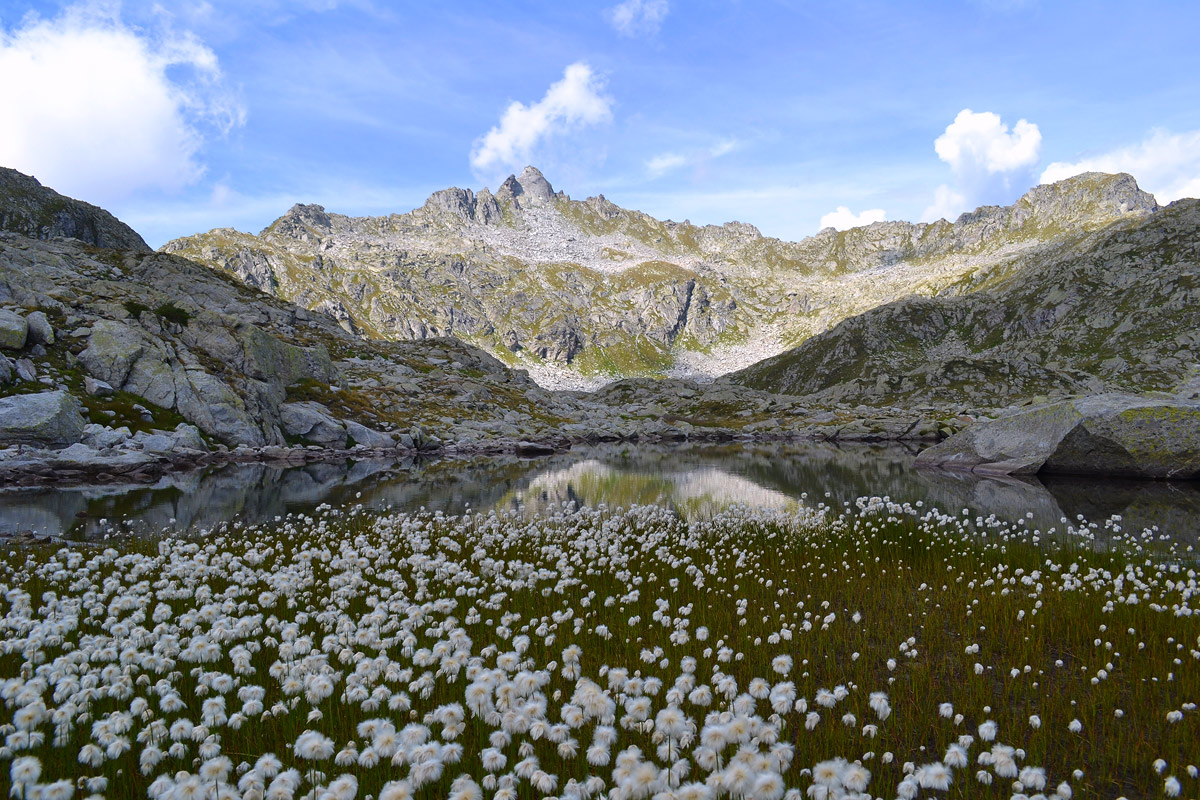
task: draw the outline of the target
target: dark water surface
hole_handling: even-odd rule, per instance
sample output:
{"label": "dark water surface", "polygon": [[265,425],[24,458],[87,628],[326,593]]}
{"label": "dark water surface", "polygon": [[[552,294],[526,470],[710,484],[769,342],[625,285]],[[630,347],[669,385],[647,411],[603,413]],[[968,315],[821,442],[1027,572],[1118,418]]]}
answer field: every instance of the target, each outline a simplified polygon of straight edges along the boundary
{"label": "dark water surface", "polygon": [[92,538],[116,521],[135,530],[206,529],[235,518],[251,524],[326,503],[336,505],[359,503],[375,508],[440,510],[449,514],[507,508],[542,508],[568,501],[592,505],[627,506],[634,503],[664,503],[688,518],[711,514],[732,502],[784,509],[798,502],[837,504],[865,495],[884,496],[957,514],[993,515],[1010,521],[1025,517],[1041,531],[1081,516],[1098,523],[1118,514],[1126,531],[1157,526],[1177,539],[1195,541],[1200,530],[1200,484],[1065,478],[1041,480],[1000,480],[912,468],[915,452],[898,446],[809,443],[654,446],[614,445],[577,449],[550,457],[530,459],[490,456],[457,461],[393,462],[368,461],[313,465],[287,469],[258,465],[234,465],[205,472],[168,476],[153,486],[15,490],[0,491],[0,533],[30,532],[77,538]]}

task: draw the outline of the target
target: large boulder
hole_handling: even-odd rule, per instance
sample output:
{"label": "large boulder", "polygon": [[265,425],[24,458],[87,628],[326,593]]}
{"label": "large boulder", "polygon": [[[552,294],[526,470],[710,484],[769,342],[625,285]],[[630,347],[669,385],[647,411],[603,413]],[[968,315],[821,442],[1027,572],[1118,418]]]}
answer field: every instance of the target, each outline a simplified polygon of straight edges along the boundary
{"label": "large boulder", "polygon": [[45,445],[67,445],[81,441],[84,434],[85,423],[80,402],[65,390],[12,396],[0,398],[0,444],[27,443]]}
{"label": "large boulder", "polygon": [[340,449],[345,447],[347,440],[347,433],[344,424],[335,418],[324,405],[316,402],[297,402],[284,404],[280,408],[280,419],[285,432],[291,436],[298,437],[311,444]]}
{"label": "large boulder", "polygon": [[920,453],[916,460],[917,467],[936,467],[995,475],[1048,473],[1189,479],[1200,477],[1200,402],[1165,396],[1143,396],[1111,393],[1040,406],[991,421],[980,422]]}
{"label": "large boulder", "polygon": [[28,343],[33,344],[51,345],[56,341],[55,331],[46,314],[41,311],[36,311],[25,317],[28,328]]}
{"label": "large boulder", "polygon": [[395,442],[391,435],[365,426],[351,420],[344,420],[344,427],[350,438],[357,444],[372,448],[384,448],[394,446]]}
{"label": "large boulder", "polygon": [[7,310],[0,310],[0,348],[11,350],[20,350],[26,345],[28,334],[28,323],[24,318],[14,312]]}

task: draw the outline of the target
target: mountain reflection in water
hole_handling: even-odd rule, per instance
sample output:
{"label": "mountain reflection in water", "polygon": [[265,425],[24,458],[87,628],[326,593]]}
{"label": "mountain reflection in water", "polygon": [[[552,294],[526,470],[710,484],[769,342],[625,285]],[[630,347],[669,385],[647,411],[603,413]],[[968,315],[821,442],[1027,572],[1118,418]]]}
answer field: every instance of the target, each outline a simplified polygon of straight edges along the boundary
{"label": "mountain reflection in water", "polygon": [[992,515],[1009,521],[1025,518],[1038,529],[1063,528],[1062,518],[1075,522],[1079,516],[1098,523],[1118,514],[1126,531],[1158,526],[1175,537],[1195,541],[1200,530],[1200,486],[1193,482],[1110,481],[1090,478],[996,479],[912,468],[913,451],[893,445],[842,445],[807,443],[654,446],[612,445],[584,448],[536,460],[499,455],[451,461],[366,461],[287,468],[259,465],[233,465],[208,472],[169,476],[152,486],[0,491],[0,533],[31,532],[81,538],[100,536],[105,525],[118,521],[134,530],[207,529],[231,519],[253,524],[327,503],[337,506],[360,503],[370,508],[439,510],[449,514],[496,509],[544,510],[565,503],[618,506],[652,502],[669,506],[688,519],[708,516],[733,503],[784,510],[798,503],[840,505],[861,496],[884,496],[959,515],[967,508],[971,517]]}

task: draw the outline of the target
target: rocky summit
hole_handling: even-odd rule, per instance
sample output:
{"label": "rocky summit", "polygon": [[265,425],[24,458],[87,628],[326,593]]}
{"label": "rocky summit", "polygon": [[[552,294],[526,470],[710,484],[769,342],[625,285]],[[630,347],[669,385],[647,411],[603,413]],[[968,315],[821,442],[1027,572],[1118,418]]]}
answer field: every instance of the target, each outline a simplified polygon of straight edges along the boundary
{"label": "rocky summit", "polygon": [[437,192],[415,212],[372,218],[349,218],[316,205],[297,205],[257,235],[224,228],[170,242],[162,249],[208,265],[253,287],[337,319],[345,328],[369,338],[400,340],[453,336],[477,346],[509,365],[524,367],[545,387],[594,387],[623,376],[664,375],[708,380],[787,350],[855,315],[901,298],[972,293],[1016,268],[1078,245],[1107,227],[1133,225],[1155,214],[1156,202],[1127,175],[1087,174],[1031,190],[1011,207],[983,207],[950,223],[882,222],[842,232],[829,228],[796,244],[767,237],[745,222],[710,227],[662,220],[616,206],[600,195],[579,202],[554,189],[538,170],[530,166],[492,191],[451,188]]}

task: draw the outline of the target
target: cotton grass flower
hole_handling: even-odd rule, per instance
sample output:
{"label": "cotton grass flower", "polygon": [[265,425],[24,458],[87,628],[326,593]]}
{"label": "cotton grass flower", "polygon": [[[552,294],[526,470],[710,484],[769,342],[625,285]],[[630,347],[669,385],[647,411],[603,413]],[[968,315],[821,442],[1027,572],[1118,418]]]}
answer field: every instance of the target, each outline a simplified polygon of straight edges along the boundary
{"label": "cotton grass flower", "polygon": [[[1021,748],[996,742],[1001,727],[1031,751],[1074,754],[1083,723],[1032,735],[1012,709],[1037,707],[1046,721],[1115,713],[1106,697],[1123,674],[1146,674],[1145,685],[1120,685],[1120,696],[1151,710],[1160,730],[1187,720],[1191,639],[1178,636],[1199,592],[1185,562],[1169,571],[1141,555],[1121,567],[1115,550],[1048,545],[1024,562],[1027,531],[980,519],[987,535],[878,497],[837,518],[831,528],[748,510],[696,526],[654,507],[629,511],[556,508],[538,518],[500,511],[468,518],[330,509],[282,518],[275,532],[250,526],[133,547],[63,548],[0,562],[0,641],[21,668],[0,682],[10,721],[3,744],[9,761],[41,755],[50,781],[81,770],[80,791],[112,792],[96,780],[122,769],[122,780],[156,800],[241,796],[246,800],[339,800],[349,782],[322,772],[340,765],[384,800],[425,794],[514,797],[530,792],[568,797],[643,796],[850,797],[865,795],[868,763],[904,798],[967,767],[975,738],[943,727],[942,763],[927,763],[929,742],[914,734],[940,717],[959,724],[979,714],[978,785],[1021,778],[1019,795],[1046,790],[1046,770],[1027,764]],[[1072,603],[1091,608],[1113,631],[1065,631],[1059,646],[1100,655],[1078,678],[1037,660],[1043,614],[1072,612]],[[991,663],[1024,665],[993,715],[987,670],[973,667],[978,645],[938,652],[932,624],[963,625],[953,636],[985,641]],[[847,586],[888,586],[898,573],[913,586],[862,616],[842,593]],[[933,702],[906,688],[934,662],[962,677]],[[1177,748],[1139,712],[1116,724],[1175,760]],[[842,775],[837,782],[788,789],[814,773],[791,765],[826,757]],[[1178,640],[1139,650],[1123,639],[1126,611],[1136,611],[1138,643],[1168,629]],[[226,756],[245,747],[247,730],[282,757]],[[1104,681],[1078,712],[1066,702],[1102,672]],[[1016,629],[978,621],[1014,619],[1018,601],[1028,613]],[[825,708],[848,725],[817,728]],[[1154,793],[1118,765],[1116,779]],[[877,759],[864,740],[876,738],[890,750]],[[928,554],[934,570],[908,552]],[[766,649],[786,641],[787,655]],[[18,587],[40,585],[37,598]]]}

